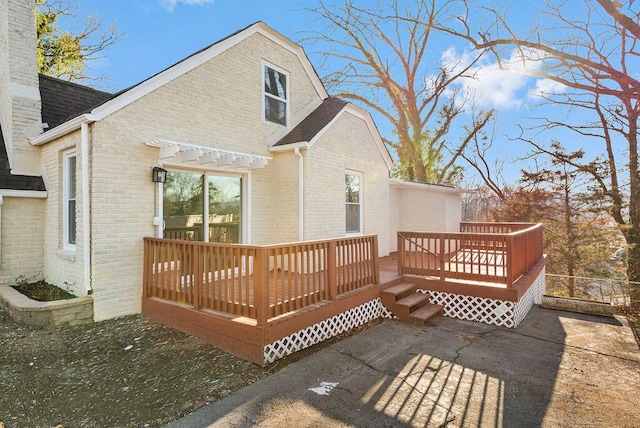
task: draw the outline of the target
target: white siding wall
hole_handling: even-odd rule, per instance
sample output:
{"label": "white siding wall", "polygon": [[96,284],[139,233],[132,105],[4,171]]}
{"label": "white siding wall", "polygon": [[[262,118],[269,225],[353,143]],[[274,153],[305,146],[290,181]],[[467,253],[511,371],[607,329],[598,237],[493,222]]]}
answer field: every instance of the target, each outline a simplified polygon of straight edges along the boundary
{"label": "white siding wall", "polygon": [[389,210],[390,214],[389,231],[389,251],[393,252],[397,251],[397,232],[401,230],[401,190],[396,187],[390,186],[389,191]]}
{"label": "white siding wall", "polygon": [[[283,238],[296,240],[297,190],[297,162],[294,155],[270,155],[267,146],[267,138],[282,127],[262,121],[262,59],[289,72],[291,93],[291,114],[295,115],[318,97],[296,56],[260,35],[254,35],[201,66],[167,84],[92,126],[92,261],[95,319],[99,320],[139,312],[142,286],[142,237],[154,235],[152,221],[155,211],[155,186],[150,177],[152,167],[158,164],[159,149],[144,146],[144,142],[159,138],[253,154],[275,157],[266,168],[251,171],[251,227],[252,243],[261,244],[280,242]],[[275,184],[283,184],[282,190]]]}
{"label": "white siding wall", "polygon": [[[79,297],[87,294],[83,281],[83,232],[81,225],[83,203],[82,194],[82,182],[81,177],[82,171],[81,156],[80,131],[75,131],[43,147],[42,155],[43,161],[43,174],[48,194],[45,204],[44,215],[46,222],[42,243],[44,250],[44,276],[47,281],[62,288],[69,289]],[[70,251],[63,248],[63,185],[63,153],[69,150],[76,150],[76,221],[78,226],[76,237],[76,251]]]}
{"label": "white siding wall", "polygon": [[306,240],[324,239],[345,236],[346,221],[345,204],[345,171],[361,172],[363,179],[362,187],[364,216],[364,234],[378,234],[380,256],[388,254],[389,200],[388,169],[364,121],[350,113],[343,113],[310,149],[305,152],[305,204],[304,221]]}
{"label": "white siding wall", "polygon": [[[143,236],[154,236],[156,185],[151,182],[151,168],[159,162],[159,149],[146,146],[145,142],[158,138],[271,157],[268,167],[250,172],[251,243],[264,244],[298,241],[298,157],[291,152],[274,154],[268,151],[267,143],[282,127],[262,121],[262,60],[289,72],[291,117],[295,116],[310,104],[319,102],[319,97],[296,56],[257,33],[204,64],[90,126],[91,228],[91,266],[94,301],[94,316],[96,321],[139,312],[142,290]],[[344,173],[348,170],[363,173],[364,234],[378,234],[380,255],[388,254],[389,230],[389,200],[388,169],[364,121],[350,114],[343,114],[312,148],[304,152],[304,240],[311,240],[345,236]],[[44,214],[48,220],[45,236],[45,277],[56,284],[72,284],[81,293],[83,272],[81,219],[82,215],[82,186],[77,189],[78,244],[75,255],[62,251],[62,152],[70,147],[77,148],[78,182],[82,170],[79,131],[45,146],[43,158],[49,195]]]}
{"label": "white siding wall", "polygon": [[0,284],[12,284],[25,280],[31,281],[43,279],[43,229],[45,214],[45,200],[39,199],[4,197],[2,206],[0,207],[1,215],[1,232],[0,269]]}
{"label": "white siding wall", "polygon": [[[297,156],[292,152],[277,153],[272,161],[275,172],[274,193],[274,201],[271,203],[275,214],[271,228],[273,229],[273,235],[269,238],[273,243],[294,242],[299,241],[299,161]],[[256,227],[270,227],[260,220],[261,213],[256,212],[257,219],[255,221]]]}
{"label": "white siding wall", "polygon": [[461,194],[447,191],[441,191],[438,186],[429,186],[425,185],[424,188],[415,188],[391,186],[391,200],[398,204],[396,208],[390,203],[391,217],[396,213],[396,220],[389,223],[390,248],[392,252],[397,250],[397,231],[458,232],[461,219]]}

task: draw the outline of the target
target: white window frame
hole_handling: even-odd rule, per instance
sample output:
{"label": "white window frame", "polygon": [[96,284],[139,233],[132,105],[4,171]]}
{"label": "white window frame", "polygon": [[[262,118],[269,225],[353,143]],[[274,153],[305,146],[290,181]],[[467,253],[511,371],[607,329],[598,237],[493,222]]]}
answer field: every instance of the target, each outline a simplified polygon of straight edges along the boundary
{"label": "white window frame", "polygon": [[[262,98],[262,118],[265,123],[287,127],[289,127],[290,119],[290,99],[291,95],[290,90],[290,74],[286,71],[265,61],[262,61],[261,74]],[[287,98],[282,98],[267,92],[265,85],[265,73],[267,67],[272,69],[286,76],[286,92]],[[285,103],[285,124],[283,125],[266,119],[266,109],[265,96]]]}
{"label": "white window frame", "polygon": [[[203,194],[208,194],[208,179],[209,175],[214,175],[241,178],[241,217],[240,244],[251,244],[251,209],[250,205],[251,199],[251,171],[235,173],[224,170],[211,169],[189,168],[169,166],[165,165],[169,172],[176,172],[199,173],[203,175],[204,179]],[[162,238],[164,229],[164,215],[163,204],[164,190],[162,187],[158,194],[159,201],[158,214],[159,218],[163,220],[159,237]],[[203,216],[209,214],[208,199],[206,205],[203,200]],[[202,242],[208,242],[208,226],[206,226],[205,237],[206,241]]]}
{"label": "white window frame", "polygon": [[346,202],[346,196],[344,201],[345,205],[345,236],[353,236],[362,235],[364,230],[364,209],[363,211],[364,199],[363,197],[364,193],[364,185],[363,174],[359,172],[354,171],[346,170],[344,176],[345,174],[345,180],[347,175],[350,175],[358,177],[359,185],[359,201],[356,205],[359,205],[359,230],[356,232],[347,232],[346,229],[347,218],[346,217],[346,205],[355,205],[357,203]]}
{"label": "white window frame", "polygon": [[[75,151],[68,151],[63,154],[62,170],[63,170],[62,178],[63,182],[63,248],[67,250],[76,250],[77,234],[77,215],[75,210],[71,213],[69,209],[69,203],[72,199],[76,202],[75,206],[77,210],[77,155]],[[69,222],[71,218],[71,214],[75,219],[76,228],[75,233],[75,242],[70,242],[70,233]],[[75,165],[76,176],[71,177],[70,171],[71,173],[70,163],[73,158]],[[71,191],[72,177],[76,188],[74,192],[75,197],[71,198]]]}

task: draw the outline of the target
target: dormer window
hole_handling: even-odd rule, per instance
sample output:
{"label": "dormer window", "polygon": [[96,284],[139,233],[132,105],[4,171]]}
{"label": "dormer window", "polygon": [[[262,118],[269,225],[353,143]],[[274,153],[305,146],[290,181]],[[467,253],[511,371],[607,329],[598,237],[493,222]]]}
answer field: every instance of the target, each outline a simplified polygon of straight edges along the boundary
{"label": "dormer window", "polygon": [[282,71],[277,70],[269,65],[264,65],[264,78],[263,82],[264,102],[264,119],[265,121],[287,126],[288,118],[288,74]]}

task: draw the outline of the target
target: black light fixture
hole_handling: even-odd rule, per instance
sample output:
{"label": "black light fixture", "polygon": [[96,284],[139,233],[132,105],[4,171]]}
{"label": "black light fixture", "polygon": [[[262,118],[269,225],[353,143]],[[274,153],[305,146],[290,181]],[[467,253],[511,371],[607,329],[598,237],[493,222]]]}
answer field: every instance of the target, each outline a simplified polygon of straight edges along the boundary
{"label": "black light fixture", "polygon": [[152,168],[152,181],[156,183],[165,183],[167,171],[161,167],[157,166]]}

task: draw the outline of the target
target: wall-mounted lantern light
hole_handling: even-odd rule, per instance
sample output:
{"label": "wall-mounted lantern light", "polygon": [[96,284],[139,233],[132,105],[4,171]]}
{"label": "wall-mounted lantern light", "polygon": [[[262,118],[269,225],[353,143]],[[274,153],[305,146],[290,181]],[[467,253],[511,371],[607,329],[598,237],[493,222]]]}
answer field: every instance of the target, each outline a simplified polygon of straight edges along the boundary
{"label": "wall-mounted lantern light", "polygon": [[157,166],[152,168],[152,181],[156,183],[165,183],[167,171],[161,167]]}

